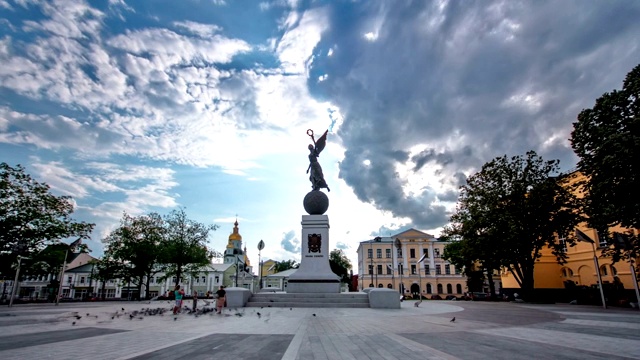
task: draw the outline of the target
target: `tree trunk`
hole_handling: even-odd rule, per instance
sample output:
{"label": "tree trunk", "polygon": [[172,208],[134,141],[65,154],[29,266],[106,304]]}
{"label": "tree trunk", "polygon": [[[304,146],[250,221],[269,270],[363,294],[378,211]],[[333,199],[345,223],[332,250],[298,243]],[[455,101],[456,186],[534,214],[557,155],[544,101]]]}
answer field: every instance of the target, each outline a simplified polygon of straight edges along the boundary
{"label": "tree trunk", "polygon": [[489,268],[487,270],[487,277],[489,285],[490,295],[492,299],[495,298],[496,295],[495,290],[495,285],[493,279],[493,269]]}
{"label": "tree trunk", "polygon": [[106,297],[106,281],[108,280],[102,280],[102,301],[105,301]]}
{"label": "tree trunk", "polygon": [[145,299],[148,300],[149,298],[149,289],[151,276],[147,276],[147,279],[145,285],[146,286]]}
{"label": "tree trunk", "polygon": [[532,264],[527,264],[529,265],[523,269],[523,276],[521,288],[522,290],[522,298],[527,301],[532,301],[534,296],[534,273]]}
{"label": "tree trunk", "polygon": [[137,300],[139,301],[141,300],[142,290],[143,283],[144,279],[144,275],[141,275],[138,280],[138,293]]}

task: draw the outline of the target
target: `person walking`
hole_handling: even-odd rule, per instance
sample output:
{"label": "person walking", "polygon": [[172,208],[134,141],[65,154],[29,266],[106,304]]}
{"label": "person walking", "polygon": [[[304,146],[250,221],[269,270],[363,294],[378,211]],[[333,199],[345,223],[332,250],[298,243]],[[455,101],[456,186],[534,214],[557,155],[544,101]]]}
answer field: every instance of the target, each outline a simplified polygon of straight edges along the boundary
{"label": "person walking", "polygon": [[173,312],[174,315],[181,311],[182,304],[182,300],[184,295],[184,290],[180,289],[180,285],[176,285],[174,292],[175,298],[175,304]]}
{"label": "person walking", "polygon": [[220,314],[222,313],[222,308],[225,306],[226,302],[226,291],[224,290],[224,286],[220,286],[218,291],[216,293],[217,297],[216,304],[217,309],[217,313]]}
{"label": "person walking", "polygon": [[197,309],[198,293],[199,292],[195,291],[193,293],[193,311],[194,313]]}

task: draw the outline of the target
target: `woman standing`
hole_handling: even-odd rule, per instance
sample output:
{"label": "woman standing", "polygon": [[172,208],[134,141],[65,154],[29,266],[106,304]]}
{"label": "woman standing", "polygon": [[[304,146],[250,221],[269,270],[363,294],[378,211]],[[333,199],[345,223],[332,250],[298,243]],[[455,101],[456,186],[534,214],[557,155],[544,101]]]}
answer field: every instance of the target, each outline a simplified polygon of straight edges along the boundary
{"label": "woman standing", "polygon": [[175,298],[175,304],[173,314],[175,315],[181,310],[182,304],[182,299],[184,294],[184,290],[180,289],[180,285],[176,285],[174,292]]}
{"label": "woman standing", "polygon": [[217,313],[220,314],[222,313],[222,309],[225,305],[226,301],[226,291],[224,290],[224,286],[220,286],[218,291],[216,293],[217,297],[216,304],[217,309]]}

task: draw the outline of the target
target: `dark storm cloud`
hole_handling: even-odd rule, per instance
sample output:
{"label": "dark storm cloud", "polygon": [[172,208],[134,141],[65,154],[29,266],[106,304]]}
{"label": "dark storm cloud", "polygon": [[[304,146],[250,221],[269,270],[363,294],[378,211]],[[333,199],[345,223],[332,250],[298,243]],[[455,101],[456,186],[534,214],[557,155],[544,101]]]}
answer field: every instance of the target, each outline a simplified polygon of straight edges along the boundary
{"label": "dark storm cloud", "polygon": [[[330,30],[324,33],[311,68],[312,75],[328,74],[327,80],[310,86],[313,93],[338,105],[345,117],[338,133],[346,150],[339,174],[354,190],[359,199],[398,216],[409,216],[416,227],[426,229],[444,225],[447,220],[446,210],[435,201],[453,201],[457,196],[449,190],[440,195],[427,186],[419,197],[407,197],[401,189],[407,182],[394,171],[397,164],[410,164],[415,171],[430,171],[443,182],[457,188],[486,162],[497,156],[522,154],[533,149],[545,159],[560,159],[564,171],[575,166],[576,158],[568,144],[572,123],[581,109],[591,106],[603,92],[620,87],[625,74],[637,64],[640,58],[637,36],[640,31],[640,3],[633,1],[598,2],[452,2],[442,5],[430,2],[382,2],[348,3],[332,9]],[[365,33],[377,34],[375,41],[366,41]],[[333,49],[333,56],[326,56],[329,49]]]}
{"label": "dark storm cloud", "polygon": [[300,246],[300,242],[295,236],[295,234],[293,230],[288,232],[283,235],[283,239],[281,241],[281,245],[284,250],[295,254],[299,254],[301,250]]}

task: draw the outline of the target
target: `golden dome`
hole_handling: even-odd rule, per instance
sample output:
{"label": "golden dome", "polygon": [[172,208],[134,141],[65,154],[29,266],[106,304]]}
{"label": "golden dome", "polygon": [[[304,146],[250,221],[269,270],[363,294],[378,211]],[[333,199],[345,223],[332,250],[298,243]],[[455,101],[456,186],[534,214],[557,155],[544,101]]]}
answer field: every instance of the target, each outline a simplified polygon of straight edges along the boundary
{"label": "golden dome", "polygon": [[239,233],[238,224],[237,219],[234,224],[233,232],[230,236],[229,234],[229,241],[238,240],[242,241],[242,237]]}

